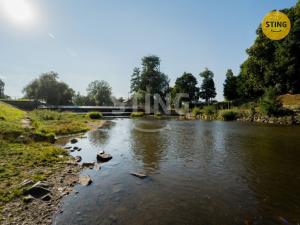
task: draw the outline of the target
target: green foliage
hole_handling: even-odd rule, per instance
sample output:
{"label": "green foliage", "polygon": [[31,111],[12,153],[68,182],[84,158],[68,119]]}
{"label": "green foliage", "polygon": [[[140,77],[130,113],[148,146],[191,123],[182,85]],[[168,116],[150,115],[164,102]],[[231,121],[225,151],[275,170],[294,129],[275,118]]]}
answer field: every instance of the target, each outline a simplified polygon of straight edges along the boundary
{"label": "green foliage", "polygon": [[235,120],[239,117],[239,113],[237,111],[233,110],[219,110],[218,115],[219,113],[219,117],[223,120],[228,121]]}
{"label": "green foliage", "polygon": [[197,80],[191,73],[187,73],[185,72],[182,76],[176,79],[175,85],[173,89],[172,90],[172,96],[174,96],[178,93],[184,93],[188,94],[189,97],[181,100],[184,101],[195,101],[199,99],[199,89],[197,86]]}
{"label": "green foliage", "polygon": [[270,116],[275,115],[279,115],[281,111],[281,104],[278,100],[276,94],[276,92],[274,88],[269,88],[267,89],[266,89],[265,93],[260,102],[260,112],[263,114]]}
{"label": "green foliage", "polygon": [[203,114],[203,110],[200,108],[199,107],[195,107],[194,109],[193,107],[192,114],[194,116],[198,116]]}
{"label": "green foliage", "polygon": [[46,110],[35,110],[31,112],[31,115],[34,119],[35,118],[39,120],[60,120],[62,117],[63,113],[57,112],[58,111]]}
{"label": "green foliage", "polygon": [[90,112],[87,114],[88,118],[93,119],[100,119],[104,116],[99,112]]}
{"label": "green foliage", "polygon": [[36,110],[32,112],[29,115],[32,121],[32,124],[37,132],[43,134],[50,134],[52,133],[56,135],[63,135],[75,133],[78,133],[86,131],[89,129],[86,123],[86,117],[83,115],[81,115],[69,112],[60,112],[44,110]]}
{"label": "green foliage", "polygon": [[145,116],[144,112],[132,112],[130,116],[133,118],[140,117],[144,117]]}
{"label": "green foliage", "polygon": [[109,84],[105,81],[102,80],[100,81],[97,80],[92,82],[88,85],[87,91],[88,95],[88,99],[89,99],[93,105],[102,106],[108,106],[112,105],[112,89]]}
{"label": "green foliage", "polygon": [[226,78],[225,82],[223,86],[224,87],[223,92],[224,92],[223,94],[226,100],[232,101],[233,100],[237,99],[239,97],[238,92],[238,82],[237,77],[235,77],[231,69],[228,69],[226,74]]}
{"label": "green foliage", "polygon": [[78,91],[77,94],[74,95],[72,101],[74,105],[79,106],[91,106],[96,105],[95,101],[88,96],[81,95]]}
{"label": "green foliage", "polygon": [[58,80],[58,73],[52,71],[47,73],[43,73],[40,77],[34,80],[23,89],[23,91],[25,94],[25,98],[28,98],[38,100],[44,100],[47,104],[54,105],[68,105],[72,103],[72,98],[74,94],[74,90],[70,88],[67,84]]}
{"label": "green foliage", "polygon": [[216,97],[216,91],[214,82],[213,78],[214,76],[213,72],[209,70],[207,68],[202,72],[200,73],[200,77],[202,77],[203,78],[202,83],[200,89],[200,97],[206,101],[207,102],[211,99]]}
{"label": "green foliage", "polygon": [[[7,202],[16,197],[20,196],[23,192],[19,185],[21,183],[26,179],[32,179],[36,181],[44,178],[50,175],[52,172],[60,170],[64,165],[60,163],[68,159],[66,151],[58,147],[45,143],[39,143],[23,144],[11,143],[4,141],[0,139],[0,204]],[[58,155],[64,155],[64,158],[59,158]]]}
{"label": "green foliage", "polygon": [[203,109],[203,114],[209,116],[216,114],[217,111],[215,106],[213,105],[206,105],[208,106],[204,106]]}
{"label": "green foliage", "polygon": [[22,128],[21,121],[25,116],[25,112],[11,106],[2,102],[0,102],[0,138],[4,137],[7,139],[13,139],[17,137],[23,133],[24,129]]}
{"label": "green foliage", "polygon": [[[238,78],[240,95],[245,98],[256,98],[261,97],[264,93],[266,88],[275,86],[277,94],[296,93],[300,93],[300,12],[300,3],[299,0],[295,7],[292,7],[288,9],[280,10],[287,14],[291,21],[292,26],[290,32],[287,37],[279,41],[273,41],[269,39],[263,34],[260,25],[257,31],[257,37],[254,44],[247,50],[248,57],[241,67],[241,72]],[[262,102],[262,108],[266,113],[275,110],[276,112],[276,104],[271,104],[267,101]]]}
{"label": "green foliage", "polygon": [[134,93],[140,92],[141,93],[148,93],[152,96],[155,94],[159,94],[163,97],[169,89],[169,80],[168,76],[161,72],[160,71],[160,61],[159,57],[152,55],[150,56],[146,56],[142,58],[142,68],[141,72],[139,68],[135,68],[131,79],[131,92]]}

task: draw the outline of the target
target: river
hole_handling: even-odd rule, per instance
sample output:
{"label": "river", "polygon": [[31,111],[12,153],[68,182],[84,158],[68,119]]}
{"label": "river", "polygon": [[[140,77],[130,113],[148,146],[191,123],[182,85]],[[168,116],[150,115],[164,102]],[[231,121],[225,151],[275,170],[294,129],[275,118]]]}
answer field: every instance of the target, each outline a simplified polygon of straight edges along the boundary
{"label": "river", "polygon": [[[300,223],[300,127],[267,125],[251,123],[212,121],[149,120],[139,119],[115,119],[111,128],[88,132],[86,139],[80,139],[76,146],[83,149],[79,152],[73,152],[72,155],[81,155],[84,162],[95,161],[97,152],[103,149],[114,157],[111,161],[101,164],[101,170],[84,169],[81,174],[90,176],[94,182],[89,186],[74,186],[79,193],[72,193],[63,200],[62,213],[56,215],[54,224],[63,225],[96,225],[100,224],[143,225],[207,225],[214,224],[218,225],[249,224],[281,224],[284,219],[293,224]],[[147,174],[147,178],[143,179],[130,175],[130,172],[141,172]]]}

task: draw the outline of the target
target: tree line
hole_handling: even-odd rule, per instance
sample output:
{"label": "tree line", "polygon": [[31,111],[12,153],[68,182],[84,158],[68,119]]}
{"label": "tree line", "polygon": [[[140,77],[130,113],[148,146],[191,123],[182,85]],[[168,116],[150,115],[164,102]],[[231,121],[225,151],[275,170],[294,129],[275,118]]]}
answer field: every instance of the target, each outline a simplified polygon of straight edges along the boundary
{"label": "tree line", "polygon": [[166,75],[160,71],[160,57],[153,55],[142,57],[141,68],[136,67],[133,71],[131,78],[131,92],[134,98],[138,99],[138,102],[144,102],[146,93],[153,99],[155,94],[159,94],[161,98],[165,98],[167,94],[171,94],[171,98],[175,98],[176,94],[182,93],[186,93],[188,95],[181,100],[184,101],[197,101],[201,98],[208,102],[216,96],[215,84],[213,79],[214,75],[212,71],[206,69],[198,75],[202,78],[202,83],[200,87],[197,86],[198,82],[196,77],[189,73],[184,72],[182,76],[176,79],[174,87],[169,87],[170,80],[167,75]]}

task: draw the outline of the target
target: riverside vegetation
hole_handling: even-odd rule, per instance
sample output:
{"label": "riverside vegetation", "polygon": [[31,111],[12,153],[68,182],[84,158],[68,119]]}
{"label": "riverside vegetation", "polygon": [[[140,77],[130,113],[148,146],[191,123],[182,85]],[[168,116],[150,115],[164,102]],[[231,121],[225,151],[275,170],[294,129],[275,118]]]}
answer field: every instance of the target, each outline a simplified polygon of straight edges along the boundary
{"label": "riverside vegetation", "polygon": [[66,163],[71,158],[66,150],[51,143],[55,141],[55,137],[59,135],[63,135],[79,133],[87,131],[92,127],[98,125],[100,120],[91,120],[95,118],[101,118],[101,114],[97,113],[90,113],[89,116],[76,114],[67,112],[62,113],[44,110],[37,110],[30,112],[25,112],[4,103],[0,102],[0,152],[1,156],[0,161],[0,211],[5,207],[5,205],[16,199],[23,200],[25,187],[20,184],[26,180],[30,180],[34,182],[47,180],[49,177],[54,175],[59,176],[61,170],[66,167]]}

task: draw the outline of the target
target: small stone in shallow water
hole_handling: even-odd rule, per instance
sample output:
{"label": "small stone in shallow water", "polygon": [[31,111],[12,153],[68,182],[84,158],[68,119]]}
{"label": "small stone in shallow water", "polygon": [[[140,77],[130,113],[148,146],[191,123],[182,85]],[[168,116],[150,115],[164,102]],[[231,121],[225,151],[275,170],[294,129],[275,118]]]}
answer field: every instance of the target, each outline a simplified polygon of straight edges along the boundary
{"label": "small stone in shallow water", "polygon": [[112,159],[112,156],[110,154],[104,153],[98,153],[97,156],[97,160],[101,162],[106,162]]}
{"label": "small stone in shallow water", "polygon": [[76,156],[75,159],[76,162],[81,162],[82,158],[81,156]]}
{"label": "small stone in shallow water", "polygon": [[77,143],[79,141],[75,138],[73,139],[72,139],[69,141],[73,144]]}
{"label": "small stone in shallow water", "polygon": [[81,176],[79,179],[79,183],[84,186],[87,186],[91,184],[92,182],[92,178],[91,180],[90,176],[86,175],[88,176]]}
{"label": "small stone in shallow water", "polygon": [[96,162],[86,162],[82,163],[81,167],[83,168],[87,168],[94,167],[95,163]]}
{"label": "small stone in shallow water", "polygon": [[135,173],[130,173],[130,174],[139,178],[143,179],[147,177],[147,175],[140,173],[133,172]]}

